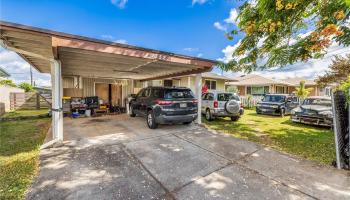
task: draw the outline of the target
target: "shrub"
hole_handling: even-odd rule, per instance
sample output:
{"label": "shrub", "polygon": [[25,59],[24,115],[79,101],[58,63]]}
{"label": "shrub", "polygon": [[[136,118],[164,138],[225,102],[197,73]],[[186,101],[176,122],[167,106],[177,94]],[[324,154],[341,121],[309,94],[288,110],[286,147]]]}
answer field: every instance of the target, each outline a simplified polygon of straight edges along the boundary
{"label": "shrub", "polygon": [[15,83],[11,80],[6,80],[8,79],[4,80],[0,80],[0,85],[4,85],[12,87],[17,87]]}
{"label": "shrub", "polygon": [[32,85],[28,84],[30,83],[23,82],[19,84],[18,87],[25,90],[25,92],[29,92],[34,90]]}

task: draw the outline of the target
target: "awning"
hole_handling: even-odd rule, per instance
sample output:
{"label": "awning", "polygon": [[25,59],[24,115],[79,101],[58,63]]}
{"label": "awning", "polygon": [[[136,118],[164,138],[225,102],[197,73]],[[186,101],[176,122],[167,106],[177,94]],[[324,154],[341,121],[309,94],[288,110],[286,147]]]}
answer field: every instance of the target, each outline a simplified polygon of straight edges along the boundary
{"label": "awning", "polygon": [[122,44],[79,36],[38,28],[23,25],[0,21],[1,44],[9,49],[13,49],[23,58],[40,72],[45,73],[50,73],[50,60],[56,59],[61,62],[63,76],[68,75],[76,75],[85,77],[131,79],[146,80],[157,79],[194,74],[210,71],[217,61],[181,55],[162,51]]}

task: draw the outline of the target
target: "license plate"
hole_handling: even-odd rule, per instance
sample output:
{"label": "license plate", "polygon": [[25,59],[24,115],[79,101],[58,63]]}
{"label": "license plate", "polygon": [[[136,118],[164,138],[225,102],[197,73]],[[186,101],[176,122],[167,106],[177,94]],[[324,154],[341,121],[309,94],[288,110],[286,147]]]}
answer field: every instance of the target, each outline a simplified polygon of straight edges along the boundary
{"label": "license plate", "polygon": [[180,103],[180,108],[183,108],[187,107],[187,103]]}
{"label": "license plate", "polygon": [[266,112],[268,110],[266,109],[261,109],[262,112]]}

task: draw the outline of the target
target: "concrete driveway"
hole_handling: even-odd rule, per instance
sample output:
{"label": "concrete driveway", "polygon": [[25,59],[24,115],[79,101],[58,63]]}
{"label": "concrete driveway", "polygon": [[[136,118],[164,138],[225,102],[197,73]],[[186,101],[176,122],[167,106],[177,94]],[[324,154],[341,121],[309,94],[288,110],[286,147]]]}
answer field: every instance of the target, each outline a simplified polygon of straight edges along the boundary
{"label": "concrete driveway", "polygon": [[42,150],[40,160],[40,172],[27,195],[27,199],[155,199],[324,199],[350,199],[350,178],[349,173],[329,167],[322,166],[287,155],[244,140],[237,139],[227,135],[208,131],[203,127],[193,125],[187,126],[183,125],[161,126],[155,130],[148,129],[143,118],[130,118],[125,115],[95,118],[65,120],[65,137],[69,139],[60,147]]}

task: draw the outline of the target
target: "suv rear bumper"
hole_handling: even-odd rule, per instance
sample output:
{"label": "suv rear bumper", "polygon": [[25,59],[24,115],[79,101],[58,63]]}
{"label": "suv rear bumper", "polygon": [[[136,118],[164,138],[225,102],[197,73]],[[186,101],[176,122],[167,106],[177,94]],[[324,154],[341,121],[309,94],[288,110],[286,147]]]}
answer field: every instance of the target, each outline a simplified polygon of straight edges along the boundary
{"label": "suv rear bumper", "polygon": [[279,108],[268,108],[262,107],[264,108],[258,107],[256,107],[256,112],[260,114],[261,112],[261,114],[276,115],[280,115],[281,113],[281,109]]}
{"label": "suv rear bumper", "polygon": [[239,112],[237,113],[229,113],[224,109],[220,109],[216,108],[212,110],[212,115],[215,117],[226,117],[239,116],[243,114],[244,112],[245,111],[241,108]]}
{"label": "suv rear bumper", "polygon": [[160,115],[156,117],[156,123],[163,124],[174,123],[178,123],[191,122],[197,119],[197,112],[196,114],[178,115]]}

